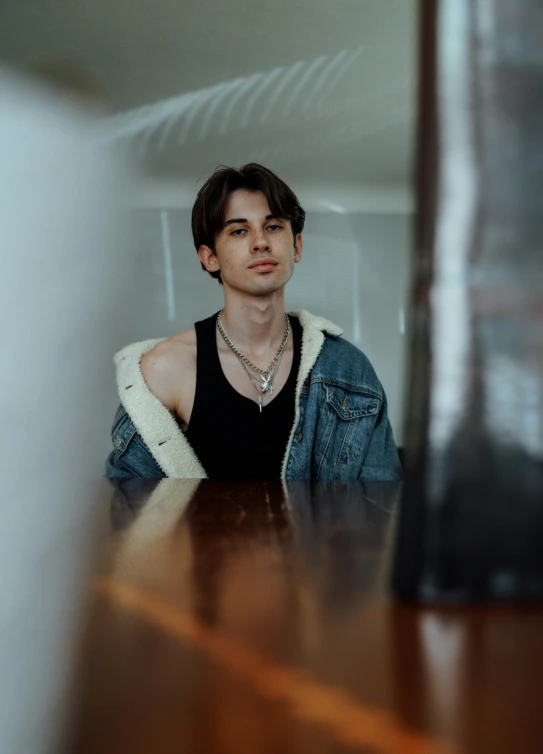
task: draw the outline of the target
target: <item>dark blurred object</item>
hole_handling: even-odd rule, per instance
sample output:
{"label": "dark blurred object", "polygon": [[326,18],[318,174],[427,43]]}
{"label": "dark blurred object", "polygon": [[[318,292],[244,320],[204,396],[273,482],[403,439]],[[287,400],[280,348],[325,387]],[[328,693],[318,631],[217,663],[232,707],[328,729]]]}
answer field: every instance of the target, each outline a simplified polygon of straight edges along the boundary
{"label": "dark blurred object", "polygon": [[28,71],[30,75],[55,92],[73,101],[91,108],[105,110],[105,101],[104,92],[95,79],[84,67],[73,61],[52,59],[39,62],[29,67]]}
{"label": "dark blurred object", "polygon": [[400,517],[393,583],[398,596],[428,602],[535,599],[543,598],[543,226],[541,219],[543,180],[543,5],[540,0],[423,0],[422,5],[418,195],[419,203],[413,303],[411,379],[406,453],[407,481]]}

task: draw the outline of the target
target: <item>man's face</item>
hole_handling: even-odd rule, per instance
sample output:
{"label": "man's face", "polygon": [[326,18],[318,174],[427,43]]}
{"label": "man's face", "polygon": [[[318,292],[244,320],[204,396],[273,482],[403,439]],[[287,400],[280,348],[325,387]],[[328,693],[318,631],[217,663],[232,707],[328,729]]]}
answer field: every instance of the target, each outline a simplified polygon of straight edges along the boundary
{"label": "man's face", "polygon": [[284,287],[292,275],[295,261],[301,259],[302,247],[301,234],[294,238],[290,222],[273,217],[264,193],[238,190],[230,195],[226,206],[224,226],[216,236],[215,245],[215,255],[209,253],[206,247],[200,247],[199,255],[207,268],[213,271],[219,269],[225,287],[256,295],[264,295],[272,293]]}

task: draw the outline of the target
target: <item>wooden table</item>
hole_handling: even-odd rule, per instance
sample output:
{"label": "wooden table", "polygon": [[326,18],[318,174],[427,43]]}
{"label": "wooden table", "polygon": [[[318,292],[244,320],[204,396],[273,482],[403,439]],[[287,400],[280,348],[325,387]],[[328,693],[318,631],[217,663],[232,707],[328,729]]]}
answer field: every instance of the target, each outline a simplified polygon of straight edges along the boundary
{"label": "wooden table", "polygon": [[225,483],[166,480],[128,491],[128,498],[117,492],[110,508],[114,532],[104,548],[103,561],[93,580],[93,597],[81,646],[69,754],[316,754],[357,751],[369,753],[469,752],[475,754],[540,754],[543,750],[543,608],[490,607],[439,610],[395,604],[386,593],[394,516],[389,513],[393,495],[357,485],[296,485],[287,491],[278,483]]}

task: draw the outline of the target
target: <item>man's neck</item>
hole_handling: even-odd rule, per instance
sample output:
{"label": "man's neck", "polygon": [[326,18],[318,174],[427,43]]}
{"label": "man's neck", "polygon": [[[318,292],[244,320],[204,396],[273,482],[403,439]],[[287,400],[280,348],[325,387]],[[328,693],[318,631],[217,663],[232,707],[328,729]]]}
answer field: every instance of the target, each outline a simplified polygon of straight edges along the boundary
{"label": "man's neck", "polygon": [[277,348],[285,333],[285,312],[283,291],[279,291],[267,297],[251,297],[237,298],[227,297],[225,302],[224,311],[221,317],[222,323],[230,338],[242,352],[259,356]]}

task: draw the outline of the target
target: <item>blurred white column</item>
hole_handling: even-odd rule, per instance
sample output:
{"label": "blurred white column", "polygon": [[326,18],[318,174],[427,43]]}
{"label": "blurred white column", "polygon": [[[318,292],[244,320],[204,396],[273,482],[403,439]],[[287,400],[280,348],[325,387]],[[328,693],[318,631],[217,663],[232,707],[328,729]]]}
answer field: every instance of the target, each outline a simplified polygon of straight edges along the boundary
{"label": "blurred white column", "polygon": [[97,449],[104,446],[97,434],[108,430],[98,425],[105,387],[113,377],[112,359],[124,315],[123,296],[129,292],[130,271],[117,209],[120,176],[113,159],[93,146],[93,121],[82,108],[13,75],[0,72],[0,337],[2,356],[0,375],[0,482],[2,486],[0,542],[0,735],[2,754],[49,754],[58,751],[58,737],[62,734],[78,618],[83,603],[85,570],[95,522],[97,486],[104,492],[106,482],[100,482]]}

